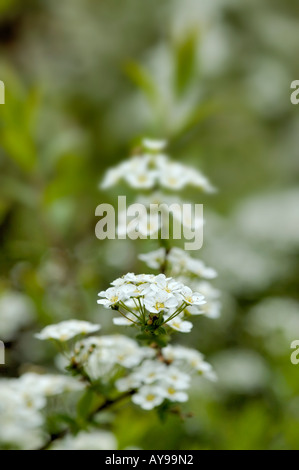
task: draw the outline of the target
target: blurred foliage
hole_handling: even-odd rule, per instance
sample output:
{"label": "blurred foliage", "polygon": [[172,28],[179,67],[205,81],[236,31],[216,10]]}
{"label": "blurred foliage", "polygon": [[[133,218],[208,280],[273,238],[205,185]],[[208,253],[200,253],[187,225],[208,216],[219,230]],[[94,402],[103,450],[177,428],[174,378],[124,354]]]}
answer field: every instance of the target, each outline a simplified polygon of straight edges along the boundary
{"label": "blurred foliage", "polygon": [[[15,376],[37,364],[43,369],[54,368],[54,349],[38,344],[32,334],[46,324],[69,318],[80,318],[102,322],[104,335],[120,328],[113,327],[110,314],[96,306],[97,293],[113,279],[130,270],[140,271],[144,268],[136,259],[136,252],[146,251],[142,244],[119,241],[103,243],[94,235],[96,206],[102,202],[115,202],[117,194],[100,192],[98,185],[105,170],[128,155],[141,135],[169,138],[169,151],[173,157],[201,168],[220,190],[214,197],[200,197],[190,190],[185,197],[205,204],[207,224],[204,248],[199,255],[219,270],[218,286],[223,290],[223,314],[220,320],[200,319],[192,332],[191,345],[200,349],[223,375],[217,386],[195,385],[188,407],[195,414],[181,423],[176,415],[161,423],[154,413],[143,412],[123,403],[114,427],[121,448],[134,445],[146,449],[298,449],[299,389],[296,366],[290,363],[290,338],[283,329],[293,324],[293,340],[299,336],[298,309],[292,314],[288,309],[288,300],[298,301],[298,227],[290,222],[298,219],[295,203],[299,170],[297,150],[299,116],[297,108],[290,105],[290,82],[299,77],[297,56],[299,52],[297,6],[295,2],[218,0],[211,2],[200,0],[139,2],[135,0],[96,2],[79,0],[45,1],[0,0],[0,78],[6,84],[6,103],[0,110],[0,296],[21,293],[33,301],[35,316],[31,323],[16,330],[7,343],[7,365],[1,368],[1,376]],[[280,321],[274,333],[271,321],[250,327],[252,309],[271,298],[279,298],[285,303],[273,313]],[[255,230],[250,231],[237,215],[239,210],[248,221],[246,206],[252,202]],[[269,210],[260,210],[266,197],[278,217],[269,219]],[[280,333],[280,351],[273,346],[273,335]],[[235,370],[230,382],[225,380],[225,370]],[[282,220],[283,230],[277,230]],[[240,351],[251,353],[243,357]]]}

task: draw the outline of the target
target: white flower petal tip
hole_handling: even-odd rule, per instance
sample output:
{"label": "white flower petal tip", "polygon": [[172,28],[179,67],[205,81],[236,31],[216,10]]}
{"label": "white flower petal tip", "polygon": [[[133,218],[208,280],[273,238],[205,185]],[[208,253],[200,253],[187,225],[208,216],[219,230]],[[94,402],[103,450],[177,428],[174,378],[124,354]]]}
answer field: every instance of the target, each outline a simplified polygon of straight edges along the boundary
{"label": "white flower petal tip", "polygon": [[145,138],[142,140],[142,144],[145,149],[151,151],[161,151],[165,149],[167,145],[167,140],[163,139],[155,139]]}

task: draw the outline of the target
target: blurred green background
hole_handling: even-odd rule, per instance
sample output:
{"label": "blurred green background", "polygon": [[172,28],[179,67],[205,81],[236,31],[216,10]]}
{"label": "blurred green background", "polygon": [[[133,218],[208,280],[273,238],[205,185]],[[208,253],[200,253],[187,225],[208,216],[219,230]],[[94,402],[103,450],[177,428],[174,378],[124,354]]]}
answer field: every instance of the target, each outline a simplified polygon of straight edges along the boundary
{"label": "blurred green background", "polygon": [[115,203],[118,192],[101,193],[98,186],[106,169],[127,157],[139,137],[168,138],[171,157],[201,169],[219,190],[214,196],[206,196],[190,191],[184,196],[204,205],[206,224],[204,246],[199,255],[220,273],[216,283],[222,292],[222,317],[216,321],[197,317],[191,336],[177,336],[177,341],[198,348],[214,366],[219,376],[217,385],[196,381],[186,408],[195,412],[193,417],[181,423],[175,415],[162,424],[153,412],[143,412],[127,403],[122,407],[113,427],[121,447],[136,446],[146,449],[299,449],[299,367],[290,363],[290,342],[299,338],[298,256],[299,252],[299,173],[298,144],[299,109],[290,104],[290,83],[299,77],[298,7],[295,1],[261,0],[189,0],[141,1],[43,0],[0,0],[0,78],[6,85],[6,104],[0,106],[0,337],[6,343],[7,363],[0,371],[1,376],[14,377],[36,365],[39,370],[55,370],[54,349],[33,339],[33,334],[46,324],[70,318],[81,318],[102,323],[104,334],[127,331],[112,325],[111,314],[96,305],[97,293],[117,277],[128,271],[143,272],[145,266],[136,260],[136,254],[149,248],[130,241],[101,242],[95,238],[95,207],[102,202]]}

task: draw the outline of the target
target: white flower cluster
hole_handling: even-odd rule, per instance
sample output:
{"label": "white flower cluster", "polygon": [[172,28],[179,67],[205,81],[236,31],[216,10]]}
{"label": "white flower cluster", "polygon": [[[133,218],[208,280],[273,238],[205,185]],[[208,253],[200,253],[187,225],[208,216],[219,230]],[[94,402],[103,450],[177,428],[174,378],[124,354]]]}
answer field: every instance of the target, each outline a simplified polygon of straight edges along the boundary
{"label": "white flower cluster", "polygon": [[45,422],[43,411],[46,407],[48,397],[55,396],[68,392],[78,391],[82,390],[83,386],[80,382],[72,378],[60,375],[41,375],[33,373],[26,373],[18,379],[4,379],[0,380],[0,440],[1,444],[8,447],[15,446],[22,449],[40,447],[47,437],[43,429]]}
{"label": "white flower cluster", "polygon": [[95,325],[85,321],[73,320],[68,320],[54,325],[50,325],[46,327],[39,333],[35,335],[37,339],[44,340],[56,340],[60,342],[68,341],[73,338],[80,335],[85,335],[96,332],[101,328],[100,325]]}
{"label": "white flower cluster", "polygon": [[201,260],[193,258],[185,251],[174,246],[167,254],[165,248],[161,248],[155,251],[139,255],[139,259],[145,262],[151,269],[159,269],[166,263],[171,276],[191,275],[207,279],[213,279],[217,276],[217,272],[213,268],[207,267],[205,265]]}
{"label": "white flower cluster", "polygon": [[154,357],[155,353],[153,349],[146,347],[140,347],[136,341],[125,336],[119,335],[109,335],[111,336],[94,337],[90,337],[76,343],[71,360],[72,367],[76,367],[83,368],[85,373],[94,381],[109,382],[120,367],[129,368],[137,366],[146,358]]}
{"label": "white flower cluster", "polygon": [[101,184],[101,189],[107,189],[117,184],[122,181],[126,182],[129,186],[135,189],[149,189],[162,187],[163,188],[173,190],[180,190],[189,185],[196,187],[208,193],[214,191],[214,189],[206,177],[201,173],[195,169],[170,160],[168,156],[162,153],[167,142],[143,139],[143,149],[138,156],[133,157],[108,170]]}
{"label": "white flower cluster", "polygon": [[191,378],[194,373],[199,373],[210,380],[215,380],[215,376],[210,365],[204,361],[203,357],[198,351],[183,347],[177,347],[167,346],[161,350],[160,363],[156,360],[146,360],[129,375],[116,381],[116,387],[121,391],[138,390],[132,396],[132,401],[145,410],[150,410],[162,404],[166,400],[177,403],[188,401],[188,396],[187,391],[191,384]]}
{"label": "white flower cluster", "polygon": [[174,347],[168,346],[162,349],[158,357],[155,348],[141,346],[134,340],[121,335],[111,335],[113,336],[93,337],[84,339],[76,344],[71,361],[73,367],[83,369],[85,374],[94,382],[111,383],[118,377],[121,371],[127,375],[116,380],[115,385],[119,392],[133,391],[132,401],[148,411],[159,405],[165,400],[172,402],[184,402],[188,400],[187,390],[190,386],[192,374],[198,373],[211,380],[216,379],[211,367],[198,351],[182,347]]}
{"label": "white flower cluster", "polygon": [[[147,411],[161,405],[166,399],[170,402],[184,402],[188,400],[187,390],[190,386],[192,374],[198,373],[211,380],[216,379],[211,367],[198,351],[178,346],[167,346],[160,349],[152,346],[141,346],[133,339],[120,335],[91,336],[76,342],[69,359],[70,368],[88,379],[94,384],[108,385],[115,384],[116,389],[120,392],[132,392],[132,401]],[[203,302],[201,294],[194,294],[191,290],[170,278],[163,276],[128,274],[114,282],[113,293],[108,289],[109,293],[102,302],[107,306],[126,305],[131,295],[134,305],[140,304],[139,314],[143,315],[146,309],[149,319],[152,312],[159,317],[160,313],[167,309],[166,305],[168,300],[172,312],[174,300],[185,304],[192,301],[199,305]],[[28,374],[18,381],[26,384],[25,390],[34,390],[34,396],[40,398],[39,405],[42,409],[45,405],[45,396],[60,393],[66,390],[68,383],[47,379],[51,376],[39,376],[39,387],[33,387],[34,375]],[[151,297],[156,296],[156,303],[160,301],[162,295],[167,297],[163,300],[165,306],[153,304]],[[61,324],[52,325],[52,331],[60,332]],[[92,331],[96,325],[89,324],[88,330]],[[186,323],[177,317],[173,322]],[[42,400],[37,390],[42,391]],[[73,326],[74,321],[69,321],[69,325]],[[60,341],[65,342],[65,334]],[[68,440],[64,445],[72,445]],[[74,382],[78,387],[83,385]],[[72,390],[73,382],[69,382]],[[47,337],[53,338],[53,333]],[[74,334],[79,334],[77,329]],[[59,338],[59,334],[54,337]]]}
{"label": "white flower cluster", "polygon": [[155,329],[166,325],[173,329],[186,333],[191,331],[192,323],[184,321],[184,309],[192,307],[191,313],[198,314],[202,312],[202,307],[205,303],[204,297],[201,293],[194,292],[184,284],[162,274],[157,275],[145,274],[136,275],[133,273],[129,273],[124,276],[112,282],[112,286],[105,291],[100,292],[98,296],[103,297],[97,302],[105,307],[117,310],[121,313],[125,321],[117,322],[119,324],[126,324],[133,323],[139,326],[146,325],[150,329]]}

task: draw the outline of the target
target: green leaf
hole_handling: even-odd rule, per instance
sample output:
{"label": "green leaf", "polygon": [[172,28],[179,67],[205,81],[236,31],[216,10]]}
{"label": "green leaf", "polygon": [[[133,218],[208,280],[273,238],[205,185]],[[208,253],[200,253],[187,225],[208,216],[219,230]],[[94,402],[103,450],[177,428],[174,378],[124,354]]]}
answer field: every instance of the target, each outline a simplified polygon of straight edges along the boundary
{"label": "green leaf", "polygon": [[93,408],[93,405],[95,397],[95,393],[94,392],[91,388],[87,388],[87,390],[79,401],[77,405],[77,411],[78,421],[82,421],[85,422],[90,415],[91,412]]}
{"label": "green leaf", "polygon": [[150,76],[148,71],[135,62],[131,61],[126,63],[125,69],[126,75],[130,78],[132,82],[136,85],[143,91],[150,103],[159,101],[159,94],[155,83]]}
{"label": "green leaf", "polygon": [[166,335],[166,331],[164,327],[159,327],[157,331],[158,331],[158,333],[162,335]]}
{"label": "green leaf", "polygon": [[191,31],[183,40],[176,45],[175,52],[175,89],[178,96],[182,95],[186,91],[192,80],[194,76],[196,69],[196,54],[197,36],[197,32]]}

